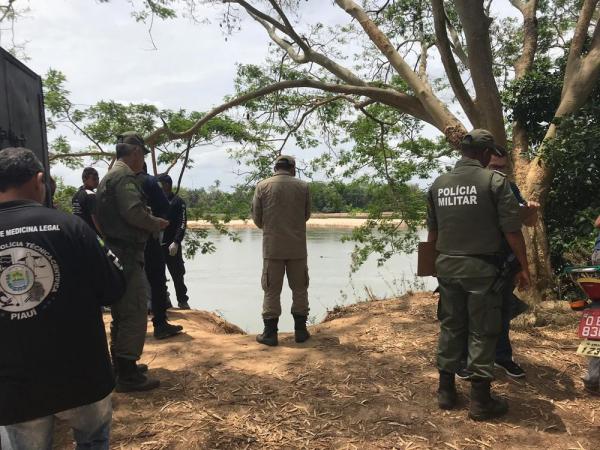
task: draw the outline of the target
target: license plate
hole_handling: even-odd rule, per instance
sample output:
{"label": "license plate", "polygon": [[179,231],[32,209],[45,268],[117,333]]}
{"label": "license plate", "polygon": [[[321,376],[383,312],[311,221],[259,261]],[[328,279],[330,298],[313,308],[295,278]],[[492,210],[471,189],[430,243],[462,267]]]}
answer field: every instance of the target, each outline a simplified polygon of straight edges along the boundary
{"label": "license plate", "polygon": [[577,350],[577,354],[585,356],[594,357],[600,357],[600,341],[596,341],[584,340],[580,344]]}
{"label": "license plate", "polygon": [[584,311],[580,320],[578,332],[578,336],[583,339],[600,340],[600,309],[592,309]]}

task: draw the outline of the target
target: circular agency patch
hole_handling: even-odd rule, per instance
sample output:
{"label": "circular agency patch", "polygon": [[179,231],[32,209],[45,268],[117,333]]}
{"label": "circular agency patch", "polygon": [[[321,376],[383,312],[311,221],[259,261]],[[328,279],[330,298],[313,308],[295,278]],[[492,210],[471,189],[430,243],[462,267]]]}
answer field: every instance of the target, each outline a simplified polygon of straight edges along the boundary
{"label": "circular agency patch", "polygon": [[54,269],[50,255],[42,253],[43,249],[39,248],[35,250],[30,248],[22,247],[12,247],[0,251],[0,312],[13,313],[19,313],[28,311],[40,305],[56,287]]}

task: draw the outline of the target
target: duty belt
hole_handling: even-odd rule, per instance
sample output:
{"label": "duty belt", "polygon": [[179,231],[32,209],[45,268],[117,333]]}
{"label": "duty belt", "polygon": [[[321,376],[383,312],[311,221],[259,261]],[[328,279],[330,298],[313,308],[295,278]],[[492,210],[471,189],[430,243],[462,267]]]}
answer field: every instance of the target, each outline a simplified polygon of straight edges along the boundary
{"label": "duty belt", "polygon": [[107,237],[105,240],[109,246],[113,246],[123,250],[128,250],[139,251],[143,252],[145,249],[146,242],[134,242],[120,239],[112,238]]}

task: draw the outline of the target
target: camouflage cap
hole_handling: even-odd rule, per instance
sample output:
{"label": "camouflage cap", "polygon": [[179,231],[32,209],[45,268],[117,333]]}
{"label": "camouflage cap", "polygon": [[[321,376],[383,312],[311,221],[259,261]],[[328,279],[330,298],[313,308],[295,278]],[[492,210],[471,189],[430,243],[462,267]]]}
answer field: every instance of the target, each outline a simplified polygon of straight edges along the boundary
{"label": "camouflage cap", "polygon": [[506,156],[506,149],[495,143],[493,135],[488,131],[484,129],[474,129],[465,135],[462,140],[461,144],[475,150],[480,150],[482,151],[489,148],[498,156]]}
{"label": "camouflage cap", "polygon": [[146,146],[143,137],[135,131],[127,131],[117,136],[117,143],[122,143],[141,146],[143,149],[145,155],[151,152]]}
{"label": "camouflage cap", "polygon": [[287,155],[281,155],[277,157],[275,161],[275,165],[279,164],[277,163],[282,163],[287,164],[294,167],[296,165],[294,157]]}

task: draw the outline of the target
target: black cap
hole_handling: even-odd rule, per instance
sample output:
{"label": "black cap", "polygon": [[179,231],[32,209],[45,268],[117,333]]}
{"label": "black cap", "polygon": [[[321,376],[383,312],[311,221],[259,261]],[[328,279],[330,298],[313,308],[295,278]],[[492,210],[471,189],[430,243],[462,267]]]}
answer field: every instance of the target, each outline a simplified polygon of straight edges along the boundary
{"label": "black cap", "polygon": [[135,131],[127,131],[117,136],[117,143],[122,143],[141,146],[143,148],[144,154],[149,154],[150,151],[145,145],[144,139]]}
{"label": "black cap", "polygon": [[507,153],[505,148],[495,143],[493,136],[490,132],[484,129],[474,129],[464,136],[461,142],[461,144],[475,150],[480,150],[482,151],[489,148],[499,157],[506,156]]}
{"label": "black cap", "polygon": [[159,174],[158,177],[157,176],[159,182],[169,184],[171,187],[173,184],[173,182],[171,177],[167,174]]}

